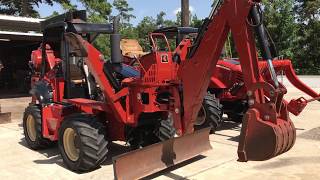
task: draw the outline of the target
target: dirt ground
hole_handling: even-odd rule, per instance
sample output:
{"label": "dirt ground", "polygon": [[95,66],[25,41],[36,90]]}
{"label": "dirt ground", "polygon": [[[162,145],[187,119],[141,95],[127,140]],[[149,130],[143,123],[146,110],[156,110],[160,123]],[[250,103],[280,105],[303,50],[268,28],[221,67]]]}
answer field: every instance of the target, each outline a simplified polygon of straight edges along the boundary
{"label": "dirt ground", "polygon": [[[195,158],[149,177],[147,179],[205,179],[258,179],[262,180],[305,179],[320,179],[320,110],[320,102],[313,102],[307,108],[299,117],[291,116],[296,126],[298,135],[297,142],[291,151],[268,161],[260,162],[251,162],[245,163],[237,162],[237,152],[238,137],[240,133],[240,125],[226,122],[220,131],[210,137],[211,144],[213,149]],[[29,98],[4,99],[0,100],[3,112],[12,111],[13,122],[9,124],[4,124],[0,125],[0,179],[102,179],[113,179],[113,175],[112,164],[110,156],[119,154],[125,151],[125,148],[115,144],[111,145],[111,152],[106,162],[104,162],[101,168],[89,173],[79,174],[70,171],[66,169],[59,154],[57,147],[47,150],[37,152],[29,149],[26,145],[21,124],[22,114],[23,110],[27,106]],[[304,77],[304,80],[310,83],[320,92],[319,83],[319,77]],[[303,94],[292,88],[288,87],[289,92],[286,98],[299,97]]]}

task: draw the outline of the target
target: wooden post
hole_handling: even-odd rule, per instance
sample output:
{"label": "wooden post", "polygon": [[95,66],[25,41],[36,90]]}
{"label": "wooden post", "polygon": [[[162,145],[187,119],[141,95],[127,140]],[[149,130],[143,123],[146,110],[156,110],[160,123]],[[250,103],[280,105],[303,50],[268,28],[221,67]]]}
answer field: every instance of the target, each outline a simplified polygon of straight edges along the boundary
{"label": "wooden post", "polygon": [[181,26],[183,27],[187,27],[191,24],[189,24],[190,20],[190,15],[189,4],[189,0],[181,0]]}
{"label": "wooden post", "polygon": [[7,113],[2,113],[1,110],[1,104],[0,107],[0,124],[10,123],[11,121],[11,112]]}

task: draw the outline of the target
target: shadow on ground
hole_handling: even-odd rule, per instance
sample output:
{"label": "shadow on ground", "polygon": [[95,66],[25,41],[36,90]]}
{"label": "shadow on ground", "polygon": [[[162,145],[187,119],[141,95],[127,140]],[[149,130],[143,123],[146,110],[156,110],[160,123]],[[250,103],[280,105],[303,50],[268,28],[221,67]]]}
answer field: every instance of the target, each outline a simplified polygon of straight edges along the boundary
{"label": "shadow on ground", "polygon": [[[61,156],[59,152],[58,146],[56,143],[54,146],[48,149],[41,150],[37,150],[37,152],[41,154],[46,158],[35,160],[34,159],[34,163],[39,164],[56,164],[63,168],[68,169],[67,168],[64,164]],[[181,180],[181,179],[185,180],[187,179],[179,175],[173,173],[171,172],[189,164],[200,160],[206,157],[207,156],[200,155],[191,159],[178,164],[172,167],[168,168],[164,170],[151,175],[143,179],[152,179],[163,175],[175,180]],[[100,165],[103,166],[112,165],[112,157],[115,157],[122,154],[130,151],[130,147],[114,143],[110,143],[109,148],[109,154],[108,152],[107,159]],[[27,144],[24,138],[20,140],[19,144],[24,147],[30,149]],[[77,173],[80,174],[82,173]]]}
{"label": "shadow on ground", "polygon": [[142,179],[144,180],[153,179],[163,175],[169,178],[176,180],[188,180],[188,179],[182,176],[176,174],[171,171],[173,171],[177,169],[181,168],[187,165],[203,159],[207,157],[206,156],[200,155],[198,156],[197,156],[188,160],[171,167],[167,168],[168,169],[163,170],[151,175],[144,178]]}
{"label": "shadow on ground", "polygon": [[17,98],[26,97],[30,97],[30,94],[28,93],[11,93],[13,94],[9,93],[11,94],[6,93],[8,94],[1,93],[0,98],[1,99]]}
{"label": "shadow on ground", "polygon": [[223,122],[219,128],[218,131],[227,130],[241,131],[241,123],[231,122],[233,121],[225,121],[227,120],[223,121]]}
{"label": "shadow on ground", "polygon": [[[42,159],[34,160],[34,163],[39,164],[56,164],[66,169],[68,169],[67,168],[63,162],[62,158],[60,154],[59,149],[57,144],[54,145],[54,146],[48,149],[40,150],[35,151],[43,155],[46,158]],[[101,165],[101,166],[110,165],[112,164],[112,157],[114,157],[124,153],[129,152],[130,148],[127,146],[122,145],[114,143],[110,143],[109,146],[109,152],[106,159]],[[27,144],[24,138],[19,142],[20,145],[25,147],[26,148],[30,149]]]}
{"label": "shadow on ground", "polygon": [[299,164],[319,164],[320,160],[320,156],[315,156],[305,157],[301,156],[303,157],[294,157],[280,158],[273,162],[265,163],[261,165],[256,166],[253,168],[258,169],[273,169],[287,167]]}
{"label": "shadow on ground", "polygon": [[[63,162],[62,158],[59,152],[59,149],[57,144],[55,144],[52,148],[36,151],[45,157],[37,160],[34,160],[34,163],[39,164],[56,164],[66,169],[68,169],[67,168]],[[176,174],[171,171],[173,171],[180,168],[192,163],[200,160],[206,158],[206,156],[200,155],[191,159],[178,164],[172,167],[168,168],[164,170],[151,175],[143,179],[152,179],[163,175],[169,178],[176,180],[184,180],[188,179],[184,177]],[[130,147],[128,146],[123,145],[115,143],[110,143],[109,146],[109,152],[106,159],[101,165],[101,166],[105,166],[112,165],[113,161],[112,162],[112,158],[130,151]],[[220,129],[223,130],[229,129],[230,130],[240,131],[241,128],[239,123],[229,122],[231,121],[224,121]],[[27,144],[24,138],[20,140],[19,144],[24,147],[30,149]],[[230,137],[229,140],[234,141],[238,141],[239,137],[230,136]],[[228,135],[219,134],[219,130],[215,133],[218,135],[227,136],[229,137]],[[22,127],[21,123],[17,126]]]}
{"label": "shadow on ground", "polygon": [[[239,142],[241,127],[241,123],[237,123],[230,121],[224,121],[220,127],[215,133],[215,135],[226,137],[229,138],[226,140],[237,142]],[[239,135],[235,136],[231,136],[226,134],[224,134],[218,132],[223,130],[231,130],[239,132]]]}

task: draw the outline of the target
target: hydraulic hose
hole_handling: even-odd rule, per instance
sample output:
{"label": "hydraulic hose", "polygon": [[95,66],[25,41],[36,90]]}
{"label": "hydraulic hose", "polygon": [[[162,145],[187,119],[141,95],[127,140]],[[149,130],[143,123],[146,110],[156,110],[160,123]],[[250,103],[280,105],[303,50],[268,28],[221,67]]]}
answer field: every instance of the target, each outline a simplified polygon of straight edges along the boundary
{"label": "hydraulic hose", "polygon": [[252,8],[250,13],[253,23],[257,25],[254,26],[258,39],[258,41],[262,49],[262,52],[263,58],[267,60],[268,68],[272,79],[277,89],[279,87],[279,83],[277,77],[274,67],[272,63],[273,59],[271,50],[269,46],[268,38],[266,34],[265,28],[260,15],[261,14],[259,5],[254,5]]}

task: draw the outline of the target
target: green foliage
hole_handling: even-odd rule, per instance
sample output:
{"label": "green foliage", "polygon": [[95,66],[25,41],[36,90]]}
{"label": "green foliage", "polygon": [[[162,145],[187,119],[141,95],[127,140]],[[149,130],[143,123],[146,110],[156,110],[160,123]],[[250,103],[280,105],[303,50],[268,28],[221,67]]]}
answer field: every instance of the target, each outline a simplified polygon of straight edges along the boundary
{"label": "green foliage", "polygon": [[298,36],[295,48],[295,57],[297,60],[296,66],[301,74],[320,74],[320,38],[319,40],[320,34],[320,0],[306,1],[298,0],[295,4],[295,11],[297,16],[298,26]]}
{"label": "green foliage", "polygon": [[130,26],[130,20],[133,18],[137,18],[132,14],[133,8],[129,6],[126,0],[114,0],[113,3],[114,8],[118,11],[121,18],[121,23],[123,27],[127,27]]}
{"label": "green foliage", "polygon": [[103,23],[107,22],[108,18],[111,13],[112,9],[112,5],[105,0],[79,0],[84,6],[86,9],[89,15],[89,21],[92,22],[99,23]]}
{"label": "green foliage", "polygon": [[[79,0],[86,9],[88,14],[88,21],[94,23],[108,23],[109,21],[109,17],[112,11],[112,5],[108,2],[105,0]],[[99,35],[95,41],[94,43],[95,47],[101,51],[107,58],[110,57],[111,52],[110,51],[110,39],[109,35]],[[68,5],[63,7],[67,10],[72,10],[77,9],[77,5]]]}
{"label": "green foliage", "polygon": [[145,50],[149,50],[149,47],[148,34],[158,28],[157,27],[156,21],[153,17],[147,16],[148,17],[144,17],[142,21],[137,25],[136,30],[138,35],[139,41],[141,45]]}
{"label": "green foliage", "polygon": [[293,10],[294,4],[294,0],[275,0],[272,2],[268,0],[264,1],[265,8],[264,21],[279,51],[279,55],[288,58],[293,58],[294,53],[294,49],[293,45],[296,38],[297,26],[295,22],[295,15]]}
{"label": "green foliage", "polygon": [[138,38],[138,33],[136,29],[137,28],[135,28],[131,26],[124,28],[122,28],[120,33],[121,33],[122,38],[129,39],[138,39],[139,37]]}
{"label": "green foliage", "polygon": [[39,17],[39,13],[33,9],[36,5],[38,8],[41,3],[45,3],[50,5],[52,6],[55,1],[55,3],[64,4],[70,4],[70,1],[68,0],[0,0],[0,14],[14,15],[30,17]]}
{"label": "green foliage", "polygon": [[164,11],[161,11],[158,15],[157,13],[156,25],[159,27],[163,27],[165,22],[164,16],[165,18],[166,14]]}
{"label": "green foliage", "polygon": [[198,18],[196,14],[193,16],[192,15],[191,24],[192,27],[200,28],[202,26],[203,20],[199,19]]}
{"label": "green foliage", "polygon": [[157,17],[156,20],[156,24],[158,28],[165,27],[177,26],[177,23],[174,21],[165,19],[166,13],[162,11],[155,17]]}

